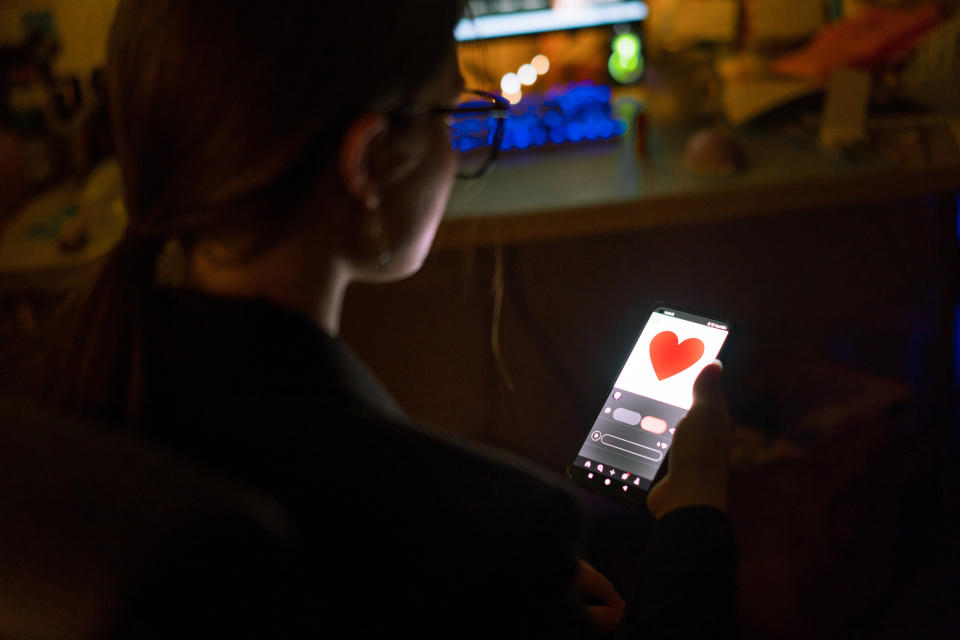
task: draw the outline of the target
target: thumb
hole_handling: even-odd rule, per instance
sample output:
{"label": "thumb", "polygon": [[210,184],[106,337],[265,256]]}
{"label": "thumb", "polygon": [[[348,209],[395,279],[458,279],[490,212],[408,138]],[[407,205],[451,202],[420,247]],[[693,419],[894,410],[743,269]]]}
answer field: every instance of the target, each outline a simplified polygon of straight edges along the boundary
{"label": "thumb", "polygon": [[721,384],[723,371],[723,366],[721,360],[715,360],[714,362],[706,366],[700,373],[694,383],[693,392],[694,404],[702,406],[704,405],[718,407],[726,405],[721,388]]}

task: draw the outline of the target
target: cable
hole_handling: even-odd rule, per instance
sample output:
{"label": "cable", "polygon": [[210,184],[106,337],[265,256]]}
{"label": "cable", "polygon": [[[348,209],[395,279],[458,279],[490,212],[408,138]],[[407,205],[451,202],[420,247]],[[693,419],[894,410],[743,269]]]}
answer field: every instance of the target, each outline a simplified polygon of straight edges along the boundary
{"label": "cable", "polygon": [[503,246],[497,243],[494,248],[494,272],[491,287],[494,299],[491,327],[491,347],[500,375],[507,387],[511,392],[515,391],[515,384],[503,358],[500,345],[500,327],[501,323],[504,289]]}

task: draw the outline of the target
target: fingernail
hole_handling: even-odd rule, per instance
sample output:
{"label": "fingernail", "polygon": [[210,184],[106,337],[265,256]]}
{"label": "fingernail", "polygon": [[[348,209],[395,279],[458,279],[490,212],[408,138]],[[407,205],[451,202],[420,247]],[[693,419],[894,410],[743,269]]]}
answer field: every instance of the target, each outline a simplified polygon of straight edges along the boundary
{"label": "fingernail", "polygon": [[718,365],[721,369],[721,371],[724,367],[723,362],[719,359],[715,359],[713,362],[713,364]]}

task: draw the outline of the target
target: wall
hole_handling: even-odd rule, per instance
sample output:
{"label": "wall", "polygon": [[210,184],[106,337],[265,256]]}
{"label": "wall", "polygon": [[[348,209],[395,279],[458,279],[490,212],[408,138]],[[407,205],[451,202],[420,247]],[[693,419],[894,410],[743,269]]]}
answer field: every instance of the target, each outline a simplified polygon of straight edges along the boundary
{"label": "wall", "polygon": [[11,44],[23,40],[21,17],[25,11],[49,9],[53,12],[63,51],[55,64],[57,73],[85,75],[92,69],[104,61],[106,39],[117,0],[3,0],[0,10],[0,44]]}
{"label": "wall", "polygon": [[57,68],[61,73],[86,73],[94,67],[103,63],[107,36],[117,0],[85,0],[81,2],[74,0],[54,0],[55,14],[62,41],[63,49]]}

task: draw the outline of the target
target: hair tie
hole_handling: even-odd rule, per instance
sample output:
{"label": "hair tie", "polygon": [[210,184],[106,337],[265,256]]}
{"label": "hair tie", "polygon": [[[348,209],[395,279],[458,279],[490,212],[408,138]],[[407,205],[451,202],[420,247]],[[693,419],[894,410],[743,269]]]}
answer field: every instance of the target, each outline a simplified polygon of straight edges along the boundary
{"label": "hair tie", "polygon": [[124,235],[113,250],[121,272],[141,282],[166,286],[177,287],[183,282],[186,269],[186,256],[179,238],[166,238],[138,232],[135,228],[128,227]]}
{"label": "hair tie", "polygon": [[187,256],[182,241],[177,237],[171,237],[164,242],[155,263],[155,284],[175,288],[181,286],[185,278],[187,267]]}

